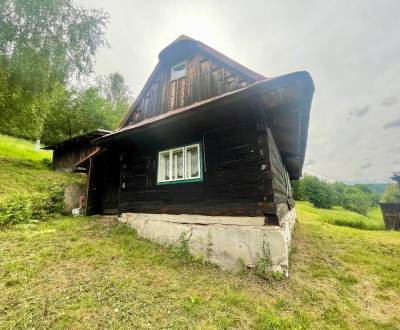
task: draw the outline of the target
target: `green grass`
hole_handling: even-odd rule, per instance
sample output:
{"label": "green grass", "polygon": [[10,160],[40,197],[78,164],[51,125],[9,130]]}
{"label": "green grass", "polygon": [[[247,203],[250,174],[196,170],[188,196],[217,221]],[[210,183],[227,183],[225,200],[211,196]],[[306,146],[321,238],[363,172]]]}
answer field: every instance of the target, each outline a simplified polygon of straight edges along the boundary
{"label": "green grass", "polygon": [[37,151],[34,150],[34,143],[29,141],[15,138],[3,135],[0,135],[0,199],[6,195],[23,193],[28,194],[42,192],[46,192],[51,185],[55,183],[68,184],[66,183],[81,181],[82,179],[79,175],[75,175],[51,171],[46,166],[51,159],[52,152],[43,150]]}
{"label": "green grass", "polygon": [[4,158],[16,160],[22,160],[25,162],[40,163],[44,159],[51,160],[52,155],[52,151],[42,150],[38,151],[34,150],[34,143],[30,141],[16,138],[0,134],[0,156]]}
{"label": "green grass", "polygon": [[24,224],[14,226],[0,232],[0,248],[2,255],[0,262],[0,324],[4,328],[126,328],[225,329],[232,328],[255,329],[397,329],[400,325],[399,311],[400,297],[400,232],[368,231],[332,225],[309,217],[300,210],[291,259],[290,279],[270,284],[250,275],[237,275],[222,271],[218,268],[189,261],[172,250],[155,245],[138,237],[134,231],[124,225],[94,218],[60,218],[34,225]]}
{"label": "green grass", "polygon": [[297,202],[297,210],[299,210],[304,214],[306,214],[309,218],[333,224],[340,226],[345,226],[355,228],[370,230],[384,230],[384,224],[381,212],[379,207],[375,207],[371,208],[366,216],[353,212],[346,210],[339,206],[336,206],[329,210],[327,209],[318,209],[313,207],[310,203],[306,202]]}
{"label": "green grass", "polygon": [[[266,282],[250,274],[232,274],[211,266],[192,261],[175,249],[168,249],[142,239],[130,228],[114,221],[96,218],[59,217],[33,224],[19,224],[0,230],[0,329],[95,329],[99,328],[122,329],[400,329],[400,233],[375,230],[365,230],[335,225],[332,219],[344,219],[350,222],[364,221],[373,227],[379,223],[379,213],[374,209],[368,218],[361,218],[353,213],[339,209],[329,210],[318,210],[305,203],[297,203],[298,220],[294,235],[289,279],[273,283]],[[39,159],[31,166],[24,165],[24,159],[3,158],[0,168],[0,182],[16,182],[20,190],[33,191],[42,187],[40,181],[48,180],[53,182],[67,180],[71,175],[52,172],[38,165]],[[31,177],[22,186],[19,176]],[[12,172],[8,175],[4,165]],[[6,187],[7,193],[14,190]]]}

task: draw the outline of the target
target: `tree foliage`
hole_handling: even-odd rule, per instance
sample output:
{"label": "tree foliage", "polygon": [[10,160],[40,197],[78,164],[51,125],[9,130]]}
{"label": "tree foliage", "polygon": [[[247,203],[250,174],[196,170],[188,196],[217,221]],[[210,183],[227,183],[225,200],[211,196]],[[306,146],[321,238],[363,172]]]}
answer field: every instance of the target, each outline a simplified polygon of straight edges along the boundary
{"label": "tree foliage", "polygon": [[305,200],[311,202],[316,208],[330,208],[334,205],[342,206],[344,208],[365,215],[370,207],[377,204],[379,200],[379,195],[367,186],[361,184],[349,185],[339,182],[329,183],[321,180],[313,176],[304,176],[306,177],[292,183],[294,198],[297,200]]}
{"label": "tree foliage", "polygon": [[47,115],[62,102],[65,97],[65,91],[68,81],[73,78],[78,78],[91,72],[95,53],[98,48],[106,44],[104,36],[105,29],[109,16],[101,10],[94,9],[90,10],[81,8],[76,5],[70,0],[1,0],[0,5],[0,132],[33,139],[41,136]]}
{"label": "tree foliage", "polygon": [[373,204],[372,200],[372,196],[358,186],[347,186],[344,190],[341,196],[341,206],[346,209],[352,211],[365,215],[366,215],[368,210]]}
{"label": "tree foliage", "polygon": [[317,177],[311,176],[305,176],[303,180],[303,187],[302,189],[304,193],[304,199],[310,201],[315,207],[320,208],[326,208],[328,209],[332,207],[335,196],[334,195],[335,193],[332,187],[327,183],[318,179]]}
{"label": "tree foliage", "polygon": [[[74,136],[99,128],[111,130],[116,128],[128,110],[131,99],[128,89],[121,74],[111,74],[111,75],[98,79],[97,83],[85,89],[79,91],[75,90],[70,91],[64,90],[63,94],[59,96],[59,103],[48,115],[45,122],[42,137],[42,141],[46,144],[53,144]],[[111,90],[113,87],[111,80],[117,75],[119,80],[119,85],[118,90]]]}
{"label": "tree foliage", "polygon": [[380,201],[382,203],[400,203],[400,185],[396,183],[397,184],[393,183],[394,184],[390,184],[386,185],[384,193]]}

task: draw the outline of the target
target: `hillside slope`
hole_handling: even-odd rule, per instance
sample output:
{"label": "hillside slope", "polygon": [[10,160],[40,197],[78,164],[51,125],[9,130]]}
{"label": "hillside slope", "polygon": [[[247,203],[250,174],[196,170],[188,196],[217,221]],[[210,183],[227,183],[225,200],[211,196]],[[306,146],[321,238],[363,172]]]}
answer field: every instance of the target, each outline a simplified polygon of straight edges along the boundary
{"label": "hillside slope", "polygon": [[[86,329],[98,328],[147,329],[231,329],[400,329],[400,232],[372,231],[335,225],[333,219],[363,221],[372,226],[379,226],[379,216],[376,212],[363,220],[342,209],[318,210],[306,203],[297,203],[298,217],[294,236],[289,280],[266,282],[249,273],[235,275],[188,258],[182,249],[167,249],[141,239],[127,226],[106,219],[59,217],[34,224],[19,224],[0,230],[0,292],[0,328],[63,328]],[[17,191],[32,192],[45,190],[46,183],[65,182],[78,179],[73,175],[53,172],[41,164],[41,159],[50,157],[47,153],[35,160],[37,154],[22,154],[12,152],[7,156],[0,150],[0,181],[16,187],[2,187],[2,196],[13,194]]]}
{"label": "hillside slope", "polygon": [[46,192],[51,184],[64,184],[81,180],[80,175],[74,175],[58,172],[50,171],[49,166],[51,163],[51,156],[52,152],[43,150],[37,151],[34,150],[34,145],[32,142],[3,135],[0,134],[0,197],[15,193],[28,193]]}
{"label": "hillside slope", "polygon": [[66,185],[73,182],[81,182],[84,178],[80,175],[63,173],[51,171],[49,168],[51,164],[51,152],[41,150],[35,152],[33,143],[28,141],[14,138],[8,136],[0,135],[0,228],[12,224],[42,220],[48,216],[52,216],[57,213],[61,212],[63,208],[63,192]]}

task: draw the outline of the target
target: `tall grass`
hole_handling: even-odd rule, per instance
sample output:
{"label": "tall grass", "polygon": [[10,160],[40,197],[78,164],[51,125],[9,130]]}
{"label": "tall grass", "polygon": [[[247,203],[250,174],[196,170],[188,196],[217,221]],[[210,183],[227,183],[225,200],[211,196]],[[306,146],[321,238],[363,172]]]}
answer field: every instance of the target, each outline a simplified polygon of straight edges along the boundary
{"label": "tall grass", "polygon": [[35,150],[35,146],[34,142],[22,139],[12,137],[0,134],[0,157],[10,159],[21,160],[25,161],[38,162],[38,163],[43,162],[44,159],[51,160],[52,156],[52,152],[47,150]]}
{"label": "tall grass", "polygon": [[313,207],[310,203],[306,202],[296,202],[296,209],[306,214],[311,218],[316,220],[336,225],[367,230],[385,230],[383,219],[379,207],[374,207],[370,209],[366,216],[353,212],[346,210],[339,206],[336,206],[331,209],[318,209]]}

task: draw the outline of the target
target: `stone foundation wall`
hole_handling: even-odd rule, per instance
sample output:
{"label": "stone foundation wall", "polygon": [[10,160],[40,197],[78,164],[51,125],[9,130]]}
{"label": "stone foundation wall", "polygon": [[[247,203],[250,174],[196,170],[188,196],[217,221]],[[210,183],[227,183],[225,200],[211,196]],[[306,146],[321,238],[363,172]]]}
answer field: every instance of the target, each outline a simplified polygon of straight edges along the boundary
{"label": "stone foundation wall", "polygon": [[74,183],[65,187],[64,198],[64,206],[63,213],[67,215],[71,215],[72,209],[80,207],[79,206],[79,201],[81,196],[85,196],[86,194],[86,184]]}
{"label": "stone foundation wall", "polygon": [[268,253],[272,264],[271,270],[281,272],[288,276],[288,253],[291,240],[291,234],[297,216],[293,208],[285,217],[281,226],[272,226],[264,225],[264,217],[219,217],[195,215],[177,215],[157,214],[125,213],[121,216],[120,221],[129,225],[136,230],[140,236],[166,246],[182,244],[182,239],[187,240],[189,250],[193,255],[202,256],[205,260],[221,266],[221,268],[236,271],[240,270],[244,264],[248,266],[254,266],[260,258],[264,258]]}

